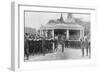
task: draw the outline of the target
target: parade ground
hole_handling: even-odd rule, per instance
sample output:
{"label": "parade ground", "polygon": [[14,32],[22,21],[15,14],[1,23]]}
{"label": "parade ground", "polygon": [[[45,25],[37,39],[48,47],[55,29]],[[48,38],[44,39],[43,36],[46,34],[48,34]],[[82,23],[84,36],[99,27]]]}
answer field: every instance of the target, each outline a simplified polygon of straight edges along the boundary
{"label": "parade ground", "polygon": [[[43,55],[39,55],[31,56],[30,55],[29,60],[25,60],[25,62],[39,61],[44,61],[57,60],[66,60],[79,59],[89,59],[89,57],[85,55],[83,58],[82,54],[82,50],[81,49],[71,48],[65,48],[63,53],[62,51],[62,48],[59,46],[58,50],[52,53],[50,53]],[[85,53],[86,55],[86,52]]]}

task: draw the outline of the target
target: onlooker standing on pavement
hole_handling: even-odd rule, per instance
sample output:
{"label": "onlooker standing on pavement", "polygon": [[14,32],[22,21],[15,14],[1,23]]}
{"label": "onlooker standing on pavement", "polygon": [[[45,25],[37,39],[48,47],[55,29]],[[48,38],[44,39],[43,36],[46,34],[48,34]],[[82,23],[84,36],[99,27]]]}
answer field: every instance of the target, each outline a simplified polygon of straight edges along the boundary
{"label": "onlooker standing on pavement", "polygon": [[85,39],[85,44],[86,52],[86,56],[90,56],[90,40],[89,42],[88,38]]}
{"label": "onlooker standing on pavement", "polygon": [[86,56],[90,56],[90,51],[91,53],[90,48],[90,42],[86,36],[84,38],[80,39],[81,43],[82,55],[83,56],[84,56],[86,52]]}
{"label": "onlooker standing on pavement", "polygon": [[82,56],[84,56],[84,48],[85,50],[84,45],[85,47],[84,43],[85,45],[84,38],[80,39],[80,40],[82,52]]}

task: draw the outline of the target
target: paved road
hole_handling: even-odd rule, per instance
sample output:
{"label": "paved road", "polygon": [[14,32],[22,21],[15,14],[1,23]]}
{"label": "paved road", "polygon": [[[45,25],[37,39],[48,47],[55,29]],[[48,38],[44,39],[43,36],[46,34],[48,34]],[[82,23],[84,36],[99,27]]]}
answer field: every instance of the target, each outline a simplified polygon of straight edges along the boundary
{"label": "paved road", "polygon": [[25,60],[29,62],[30,61],[42,61],[55,60],[64,60],[67,59],[65,60],[70,59],[88,59],[90,57],[84,56],[86,57],[82,57],[82,54],[81,49],[77,49],[67,48],[66,47],[63,53],[61,52],[61,48],[59,48],[56,52],[47,54],[44,56],[43,55],[37,56],[30,56],[30,59],[29,60]]}

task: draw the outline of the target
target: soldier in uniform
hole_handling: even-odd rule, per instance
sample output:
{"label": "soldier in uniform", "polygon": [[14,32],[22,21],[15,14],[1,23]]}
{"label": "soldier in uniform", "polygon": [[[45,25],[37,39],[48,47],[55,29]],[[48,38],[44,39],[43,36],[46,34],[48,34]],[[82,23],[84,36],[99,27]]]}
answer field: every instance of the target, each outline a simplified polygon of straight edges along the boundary
{"label": "soldier in uniform", "polygon": [[25,55],[27,58],[28,61],[29,59],[29,45],[27,37],[25,35],[24,44],[24,49]]}
{"label": "soldier in uniform", "polygon": [[45,43],[46,45],[45,40],[45,34],[42,38],[42,50],[44,57],[46,52],[45,51]]}

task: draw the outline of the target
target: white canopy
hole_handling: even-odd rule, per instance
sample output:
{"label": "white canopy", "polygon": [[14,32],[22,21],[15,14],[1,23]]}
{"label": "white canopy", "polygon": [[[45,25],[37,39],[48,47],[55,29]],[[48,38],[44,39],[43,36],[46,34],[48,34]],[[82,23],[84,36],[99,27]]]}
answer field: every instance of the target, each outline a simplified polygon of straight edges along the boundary
{"label": "white canopy", "polygon": [[59,23],[57,24],[46,24],[46,25],[41,27],[40,30],[47,30],[60,29],[64,29],[77,30],[83,30],[83,27],[81,25],[75,24],[67,24],[63,23]]}

